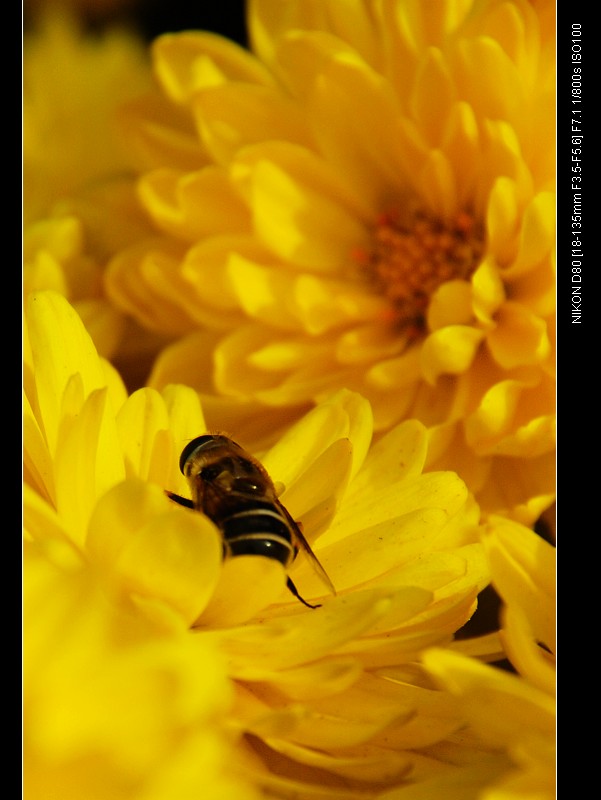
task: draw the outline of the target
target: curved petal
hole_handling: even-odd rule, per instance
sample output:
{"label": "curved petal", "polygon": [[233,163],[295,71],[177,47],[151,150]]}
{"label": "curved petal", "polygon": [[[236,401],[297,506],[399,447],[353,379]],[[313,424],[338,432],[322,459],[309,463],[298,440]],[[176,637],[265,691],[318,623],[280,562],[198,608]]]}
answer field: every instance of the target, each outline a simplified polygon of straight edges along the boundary
{"label": "curved petal", "polygon": [[433,386],[440,375],[448,374],[460,374],[466,371],[472,363],[478,348],[484,337],[484,332],[475,328],[459,325],[450,325],[429,335],[421,348],[421,363],[424,376]]}
{"label": "curved petal", "polygon": [[272,83],[269,72],[243,48],[221,36],[206,32],[182,32],[184,33],[165,34],[157,38],[153,44],[153,56],[157,74],[166,92],[175,103],[184,104],[199,90],[223,83],[227,80],[238,80],[268,84]]}
{"label": "curved petal", "polygon": [[209,601],[220,574],[222,555],[222,538],[215,527],[204,515],[182,509],[169,502],[161,490],[138,480],[128,480],[116,486],[99,501],[90,520],[86,542],[86,547],[93,559],[129,593],[165,603],[179,614],[188,625],[192,624]]}
{"label": "curved petal", "polygon": [[494,358],[503,368],[508,370],[521,366],[543,363],[550,354],[551,349],[546,322],[528,309],[518,303],[508,302],[497,312],[495,328],[488,332],[486,339],[487,346]]}
{"label": "curved petal", "polygon": [[251,199],[256,234],[264,244],[280,257],[293,264],[317,272],[338,272],[355,248],[367,242],[367,235],[364,224],[359,218],[352,195],[329,166],[305,149],[287,143],[268,142],[245,149],[237,158],[233,168],[244,192]]}
{"label": "curved petal", "polygon": [[473,297],[472,301],[474,313],[478,320],[488,326],[492,326],[494,314],[501,306],[505,298],[505,289],[498,268],[487,257],[473,274],[471,282]]}
{"label": "curved petal", "polygon": [[277,444],[270,449],[262,458],[262,462],[273,478],[291,488],[310,469],[312,464],[333,444],[342,439],[348,439],[352,446],[352,475],[356,473],[364,460],[371,440],[372,430],[372,417],[369,403],[358,394],[347,390],[341,390],[312,410],[280,437]]}
{"label": "curved petal", "polygon": [[431,298],[427,314],[428,327],[432,332],[451,325],[468,325],[473,319],[472,294],[469,283],[461,280],[452,280],[441,285],[434,293]]}
{"label": "curved petal", "polygon": [[193,242],[206,236],[248,232],[250,228],[250,217],[248,211],[228,181],[227,176],[219,167],[208,167],[196,172],[179,172],[169,169],[158,169],[144,176],[138,185],[138,191],[144,207],[160,229],[184,241]]}
{"label": "curved petal", "polygon": [[507,380],[493,385],[482,397],[476,410],[465,420],[464,425],[467,440],[479,455],[488,452],[507,455],[521,455],[531,458],[553,450],[554,446],[554,386],[548,381],[534,380],[530,382],[525,381]]}
{"label": "curved petal", "polygon": [[[212,591],[210,599],[203,611],[194,621],[194,628],[201,631],[217,627],[221,628],[243,624],[257,615],[267,607],[286,596],[285,591],[286,574],[281,564],[273,559],[254,556],[238,556],[225,561]],[[243,587],[243,591],[238,591],[239,587]]]}
{"label": "curved petal", "polygon": [[121,409],[117,417],[117,423],[123,450],[127,477],[138,477],[165,487],[169,473],[169,462],[175,460],[175,455],[172,451],[170,438],[168,433],[169,425],[167,412],[162,398],[156,390],[144,388],[133,393]]}
{"label": "curved petal", "polygon": [[294,102],[275,87],[270,86],[236,83],[226,83],[203,90],[194,97],[192,107],[200,134],[206,147],[217,163],[227,164],[240,148],[269,139],[290,141],[305,146],[310,146],[311,140],[306,117]]}
{"label": "curved petal", "polygon": [[84,543],[89,518],[99,497],[125,477],[124,461],[115,421],[115,412],[107,400],[107,389],[92,391],[76,415],[64,415],[61,424],[58,447],[55,458],[55,477],[57,509],[70,536],[79,546]]}
{"label": "curved petal", "polygon": [[555,196],[550,192],[543,192],[535,196],[524,212],[519,241],[519,249],[513,264],[506,269],[507,275],[514,277],[528,271],[534,267],[553,250],[555,238]]}
{"label": "curved petal", "polygon": [[27,298],[25,311],[36,382],[36,398],[30,398],[38,423],[42,426],[50,451],[55,452],[60,421],[60,409],[67,384],[73,375],[80,375],[82,387],[81,402],[93,391],[106,386],[105,374],[95,348],[78,315],[63,296],[51,291],[33,293]]}

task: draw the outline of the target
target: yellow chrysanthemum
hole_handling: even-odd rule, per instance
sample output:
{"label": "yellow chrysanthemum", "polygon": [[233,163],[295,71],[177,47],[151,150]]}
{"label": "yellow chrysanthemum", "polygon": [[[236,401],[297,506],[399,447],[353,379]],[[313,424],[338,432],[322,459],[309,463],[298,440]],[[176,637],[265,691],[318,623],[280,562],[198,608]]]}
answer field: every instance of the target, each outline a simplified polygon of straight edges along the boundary
{"label": "yellow chrysanthemum", "polygon": [[181,626],[154,623],[110,601],[96,571],[65,544],[52,540],[26,544],[24,558],[24,739],[23,744],[24,796],[27,800],[79,798],[90,800],[171,800],[175,797],[201,797],[210,800],[259,800],[259,794],[239,775],[232,757],[233,743],[226,719],[233,695],[222,657],[210,643],[200,637],[193,637]]}
{"label": "yellow chrysanthemum", "polygon": [[519,674],[508,674],[449,651],[435,649],[424,654],[425,665],[444,687],[458,697],[467,720],[492,747],[505,749],[511,758],[511,766],[498,784],[479,795],[482,800],[552,800],[556,797],[555,774],[555,592],[555,550],[551,545],[520,525],[501,519],[495,519],[490,522],[484,541],[490,562],[493,582],[504,602],[501,637],[508,658]]}
{"label": "yellow chrysanthemum", "polygon": [[[321,597],[322,608],[306,609],[286,589],[282,565],[260,557],[237,557],[223,563],[220,532],[207,517],[169,501],[164,488],[185,496],[189,490],[176,465],[183,444],[206,429],[196,392],[182,386],[140,390],[128,397],[116,372],[97,355],[77,315],[60,294],[43,292],[29,295],[26,312],[25,367],[25,525],[27,537],[26,585],[32,584],[32,604],[24,623],[36,661],[28,660],[26,702],[32,742],[32,787],[42,780],[76,782],[90,760],[95,771],[111,766],[110,775],[92,796],[111,797],[111,785],[134,787],[140,797],[178,796],[205,795],[194,761],[195,746],[222,749],[209,764],[218,789],[224,759],[230,759],[234,777],[275,797],[374,797],[388,788],[411,784],[477,763],[492,777],[503,764],[484,762],[479,738],[457,733],[462,714],[450,693],[436,690],[416,660],[425,646],[446,646],[474,611],[477,594],[488,581],[488,569],[480,541],[479,510],[456,474],[423,472],[427,449],[425,428],[418,422],[403,422],[370,448],[372,424],[369,405],[357,395],[345,391],[318,405],[261,457],[270,475],[287,487],[281,499],[303,529],[339,593],[330,597],[300,555],[290,574],[305,598]],[[219,658],[225,659],[231,703],[215,672]],[[53,708],[66,702],[65,725],[53,719]],[[136,711],[127,711],[128,686],[136,694]],[[53,669],[41,677],[36,672],[46,656]],[[154,687],[161,673],[168,687],[156,697]],[[50,593],[54,599],[37,615],[42,598]],[[197,666],[189,707],[184,698]],[[145,662],[138,687],[136,664]],[[111,716],[119,734],[110,738]]]}
{"label": "yellow chrysanthemum", "polygon": [[59,201],[66,200],[81,192],[121,178],[132,170],[116,124],[116,112],[120,104],[147,90],[150,84],[149,64],[142,40],[131,33],[120,29],[108,30],[101,35],[86,34],[74,15],[63,6],[55,5],[40,14],[24,36],[23,51],[23,161],[24,219],[29,222],[45,217]]}
{"label": "yellow chrysanthemum", "polygon": [[204,406],[211,419],[236,421],[258,440],[268,432],[255,419],[268,408],[272,432],[340,386],[361,392],[373,406],[377,430],[388,429],[401,419],[418,418],[430,429],[429,465],[458,470],[487,511],[511,512],[529,524],[551,503],[554,491],[554,262],[554,4],[509,0],[426,3],[413,0],[362,2],[253,0],[247,15],[255,56],[214,35],[191,32],[160,37],[153,46],[154,68],[163,94],[139,102],[129,115],[128,132],[143,169],[138,195],[158,234],[115,257],[106,280],[113,301],[149,329],[179,338],[157,361],[150,383],[158,388],[175,381],[193,385],[207,397]]}
{"label": "yellow chrysanthemum", "polygon": [[132,323],[105,298],[102,276],[108,258],[151,231],[135,199],[134,173],[128,161],[116,122],[117,109],[126,100],[134,97],[151,84],[150,66],[141,39],[124,30],[110,29],[101,35],[85,33],[73,14],[59,3],[46,9],[24,35],[23,81],[24,261],[23,274],[24,294],[48,288],[62,293],[81,315],[101,355],[111,357],[118,351],[130,374],[136,362],[142,362],[147,370],[151,355],[167,340],[141,337]]}

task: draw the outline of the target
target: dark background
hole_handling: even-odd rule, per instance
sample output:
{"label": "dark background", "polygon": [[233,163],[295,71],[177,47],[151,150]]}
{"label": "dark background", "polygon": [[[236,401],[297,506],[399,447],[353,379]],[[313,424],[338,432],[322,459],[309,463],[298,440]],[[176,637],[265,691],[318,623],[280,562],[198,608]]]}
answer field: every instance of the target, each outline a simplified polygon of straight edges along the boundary
{"label": "dark background", "polygon": [[220,33],[245,46],[247,42],[245,19],[245,0],[209,0],[193,2],[189,0],[141,0],[134,9],[134,17],[138,27],[147,38],[151,39],[162,33],[189,29],[200,30],[207,30]]}
{"label": "dark background", "polygon": [[242,45],[247,45],[247,34],[245,20],[245,0],[151,0],[25,0],[23,7],[23,23],[25,30],[32,25],[36,18],[44,9],[53,5],[72,9],[90,30],[101,30],[105,27],[119,23],[135,28],[149,41],[162,33],[186,30],[206,30],[222,34]]}

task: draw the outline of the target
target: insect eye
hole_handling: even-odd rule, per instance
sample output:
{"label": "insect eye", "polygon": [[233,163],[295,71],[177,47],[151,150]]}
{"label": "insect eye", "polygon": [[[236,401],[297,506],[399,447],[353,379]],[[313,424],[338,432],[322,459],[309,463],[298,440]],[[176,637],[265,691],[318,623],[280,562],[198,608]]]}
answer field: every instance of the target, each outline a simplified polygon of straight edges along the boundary
{"label": "insect eye", "polygon": [[185,466],[190,457],[200,448],[207,444],[207,443],[215,441],[215,437],[211,435],[204,435],[194,439],[188,443],[181,453],[179,465],[180,466],[180,470],[185,476]]}
{"label": "insect eye", "polygon": [[212,465],[205,467],[200,471],[199,475],[201,479],[207,482],[213,481],[222,473],[223,469],[218,465]]}

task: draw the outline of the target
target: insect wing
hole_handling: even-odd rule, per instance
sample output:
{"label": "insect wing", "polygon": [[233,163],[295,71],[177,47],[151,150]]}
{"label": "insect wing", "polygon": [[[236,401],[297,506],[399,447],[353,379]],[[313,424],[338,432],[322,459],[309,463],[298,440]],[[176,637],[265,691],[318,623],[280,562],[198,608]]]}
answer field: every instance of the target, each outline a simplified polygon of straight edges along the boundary
{"label": "insect wing", "polygon": [[335,587],[321,564],[315,555],[310,545],[303,534],[299,523],[295,522],[289,513],[283,505],[278,503],[279,508],[285,516],[293,532],[294,538],[303,550],[313,568],[324,584],[333,595],[336,595]]}

